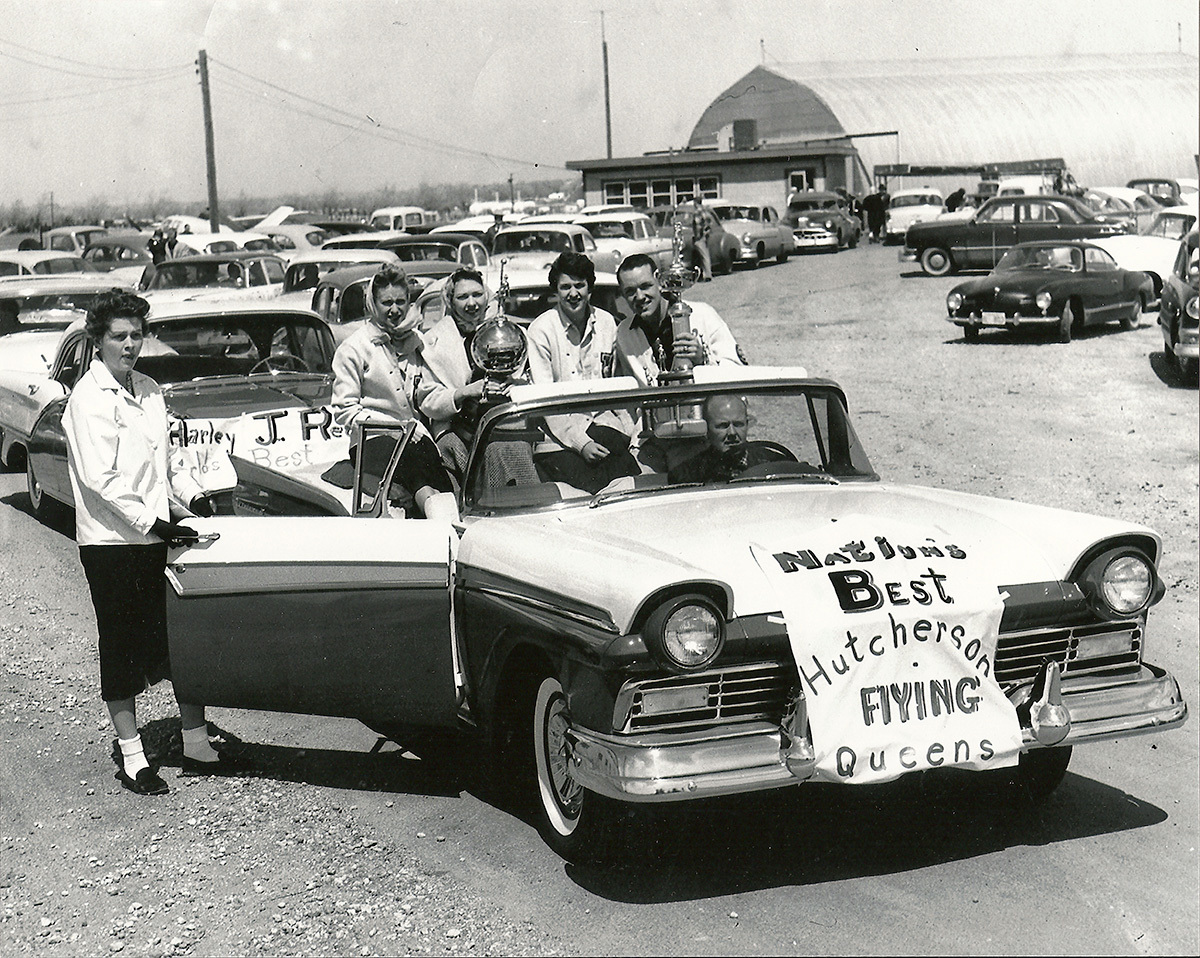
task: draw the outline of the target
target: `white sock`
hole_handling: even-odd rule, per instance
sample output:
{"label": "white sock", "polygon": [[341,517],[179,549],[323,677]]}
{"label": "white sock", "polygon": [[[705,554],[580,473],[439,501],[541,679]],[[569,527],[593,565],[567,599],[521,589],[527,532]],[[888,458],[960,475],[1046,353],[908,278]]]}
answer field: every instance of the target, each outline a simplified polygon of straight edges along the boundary
{"label": "white sock", "polygon": [[123,758],[123,769],[129,778],[134,779],[141,770],[150,766],[145,756],[141,739],[139,734],[130,739],[118,739]]}
{"label": "white sock", "polygon": [[183,747],[183,754],[190,759],[202,762],[214,762],[219,760],[219,754],[214,750],[209,742],[207,724],[191,729],[182,729]]}

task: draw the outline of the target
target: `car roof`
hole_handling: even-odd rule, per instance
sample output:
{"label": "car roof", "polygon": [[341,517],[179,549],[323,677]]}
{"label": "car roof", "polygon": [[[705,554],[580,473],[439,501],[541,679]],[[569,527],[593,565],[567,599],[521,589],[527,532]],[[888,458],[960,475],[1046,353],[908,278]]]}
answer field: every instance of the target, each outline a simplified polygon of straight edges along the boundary
{"label": "car roof", "polygon": [[424,234],[405,234],[383,240],[389,246],[414,245],[431,242],[436,243],[454,244],[468,242],[479,242],[478,236],[468,233],[459,233],[448,231]]}
{"label": "car roof", "polygon": [[54,235],[71,234],[80,231],[107,231],[107,228],[97,225],[84,225],[59,226],[46,231],[46,235]]}
{"label": "car roof", "polygon": [[319,320],[318,315],[308,308],[280,303],[276,305],[272,300],[208,300],[206,301],[180,301],[152,303],[149,317],[150,321],[185,319],[197,316],[231,316],[266,313],[275,314],[289,314]]}
{"label": "car roof", "polygon": [[366,240],[380,242],[390,239],[413,235],[406,231],[398,230],[367,230],[362,232],[340,234],[329,239],[323,244],[323,248],[338,248],[337,244],[345,242],[352,242]]}
{"label": "car roof", "polygon": [[399,263],[398,257],[390,250],[379,248],[356,248],[346,249],[321,247],[321,248],[296,254],[289,263],[289,268],[303,264],[315,262],[343,262],[349,265],[356,265],[370,263],[377,265],[384,263]]}
{"label": "car roof", "polygon": [[505,225],[500,233],[519,232],[559,231],[568,233],[587,232],[585,228],[577,224],[569,222],[553,222],[523,223]]}
{"label": "car roof", "polygon": [[893,191],[889,194],[893,198],[911,195],[933,195],[942,196],[941,190],[933,187],[924,187],[920,188],[910,188]]}
{"label": "car roof", "polygon": [[49,275],[42,277],[21,277],[0,282],[0,298],[14,298],[61,293],[88,292],[102,292],[111,289],[129,290],[130,284],[116,281],[107,274],[93,273],[73,276]]}
{"label": "car roof", "polygon": [[198,254],[179,257],[167,260],[158,265],[160,269],[177,263],[187,265],[214,262],[222,263],[234,261],[242,261],[250,259],[272,258],[283,262],[281,258],[269,251],[257,250],[236,249],[227,252]]}
{"label": "car roof", "polygon": [[78,259],[78,254],[70,252],[40,249],[42,250],[0,250],[0,260],[26,265],[42,262],[48,259]]}
{"label": "car roof", "polygon": [[342,289],[365,278],[374,276],[378,270],[380,264],[361,264],[333,270],[322,276],[317,284],[317,288],[324,286],[330,286]]}
{"label": "car roof", "polygon": [[634,218],[648,219],[649,217],[643,212],[639,210],[625,210],[627,211],[596,213],[579,216],[575,221],[581,225],[585,222],[622,222]]}

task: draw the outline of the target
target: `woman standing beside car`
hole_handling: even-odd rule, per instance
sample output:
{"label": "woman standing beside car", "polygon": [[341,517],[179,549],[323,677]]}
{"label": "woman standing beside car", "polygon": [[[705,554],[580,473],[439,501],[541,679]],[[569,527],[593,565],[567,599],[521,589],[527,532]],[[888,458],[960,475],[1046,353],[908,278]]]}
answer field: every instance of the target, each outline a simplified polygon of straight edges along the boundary
{"label": "woman standing beside car", "polygon": [[[148,327],[149,303],[130,291],[114,290],[99,297],[87,316],[87,331],[98,353],[72,392],[62,418],[76,515],[76,536],[97,619],[102,694],[118,736],[122,761],[115,778],[136,794],[163,794],[169,789],[144,755],[136,718],[136,694],[170,675],[166,626],[165,568],[168,546],[197,541],[196,531],[171,521],[170,495],[208,515],[202,490],[190,475],[170,469],[167,414],[162,392],[154,380],[134,370]],[[180,702],[184,771],[198,773],[223,770],[221,757],[209,743],[204,706]]]}

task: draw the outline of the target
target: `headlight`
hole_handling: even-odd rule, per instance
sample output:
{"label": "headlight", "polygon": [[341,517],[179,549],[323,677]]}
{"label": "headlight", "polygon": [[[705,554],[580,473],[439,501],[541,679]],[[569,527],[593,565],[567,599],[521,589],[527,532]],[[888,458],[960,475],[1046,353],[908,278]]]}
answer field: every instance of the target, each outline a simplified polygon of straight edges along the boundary
{"label": "headlight", "polygon": [[1052,304],[1052,296],[1048,291],[1043,291],[1036,294],[1035,301],[1037,307],[1045,312],[1049,309]]}
{"label": "headlight", "polygon": [[752,241],[751,233],[747,232],[742,235],[742,243],[746,245],[750,245]]}
{"label": "headlight", "polygon": [[648,645],[666,666],[673,669],[689,671],[709,665],[720,654],[724,641],[724,619],[712,603],[700,596],[681,596],[666,602],[650,615],[643,630],[643,635]]}
{"label": "headlight", "polygon": [[964,299],[961,293],[954,291],[949,294],[946,301],[949,312],[955,312],[962,306]]}
{"label": "headlight", "polygon": [[1118,548],[1103,553],[1088,565],[1081,579],[1080,585],[1096,613],[1106,617],[1126,617],[1139,614],[1160,598],[1165,590],[1148,558],[1135,548]]}
{"label": "headlight", "polygon": [[1195,294],[1188,299],[1185,310],[1187,315],[1194,320],[1200,319],[1200,306],[1198,306],[1198,297]]}

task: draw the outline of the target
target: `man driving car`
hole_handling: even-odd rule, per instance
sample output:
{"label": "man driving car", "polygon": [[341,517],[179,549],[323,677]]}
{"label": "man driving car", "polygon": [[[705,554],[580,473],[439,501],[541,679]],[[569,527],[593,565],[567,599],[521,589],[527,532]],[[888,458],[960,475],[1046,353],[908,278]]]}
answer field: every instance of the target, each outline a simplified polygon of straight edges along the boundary
{"label": "man driving car", "polygon": [[696,482],[700,483],[725,482],[740,476],[751,467],[783,458],[779,452],[765,444],[747,442],[750,421],[747,401],[739,396],[718,394],[709,397],[704,403],[703,412],[706,425],[706,445],[700,452],[669,470],[669,481],[673,483]]}

